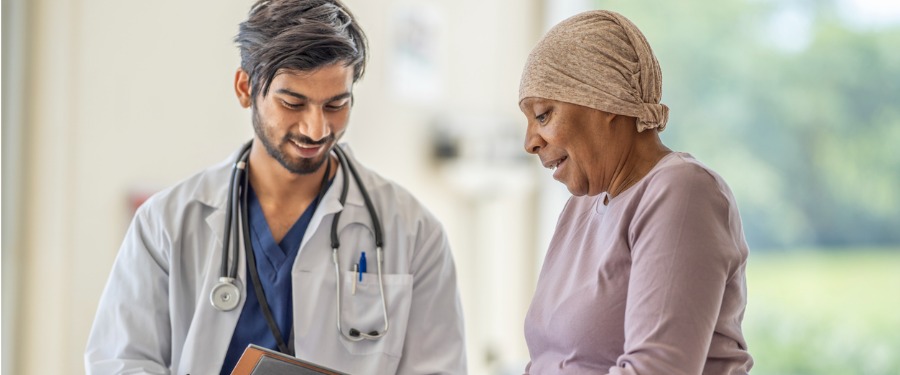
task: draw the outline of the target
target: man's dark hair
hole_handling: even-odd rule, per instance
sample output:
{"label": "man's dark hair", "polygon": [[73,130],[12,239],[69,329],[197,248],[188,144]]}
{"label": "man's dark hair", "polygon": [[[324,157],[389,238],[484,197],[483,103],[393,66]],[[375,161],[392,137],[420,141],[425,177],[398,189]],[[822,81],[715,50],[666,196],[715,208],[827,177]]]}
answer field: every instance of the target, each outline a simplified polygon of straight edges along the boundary
{"label": "man's dark hair", "polygon": [[353,83],[363,76],[367,59],[367,41],[364,33],[347,7],[338,0],[260,0],[251,8],[247,20],[241,23],[235,41],[239,45],[241,56],[241,67],[250,77],[251,97],[255,98],[259,92],[263,97],[267,95],[271,82],[280,69],[310,71],[339,62],[354,68]]}

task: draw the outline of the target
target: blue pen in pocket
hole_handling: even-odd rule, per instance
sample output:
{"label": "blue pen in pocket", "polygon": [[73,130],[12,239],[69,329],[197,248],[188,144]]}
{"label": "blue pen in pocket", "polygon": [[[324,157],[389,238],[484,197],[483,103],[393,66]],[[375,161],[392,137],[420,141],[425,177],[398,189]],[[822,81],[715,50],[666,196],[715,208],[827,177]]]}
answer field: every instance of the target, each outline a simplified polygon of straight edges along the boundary
{"label": "blue pen in pocket", "polygon": [[365,273],[367,268],[366,263],[366,256],[364,251],[362,251],[360,256],[359,265],[359,282],[362,282],[363,278],[363,274]]}

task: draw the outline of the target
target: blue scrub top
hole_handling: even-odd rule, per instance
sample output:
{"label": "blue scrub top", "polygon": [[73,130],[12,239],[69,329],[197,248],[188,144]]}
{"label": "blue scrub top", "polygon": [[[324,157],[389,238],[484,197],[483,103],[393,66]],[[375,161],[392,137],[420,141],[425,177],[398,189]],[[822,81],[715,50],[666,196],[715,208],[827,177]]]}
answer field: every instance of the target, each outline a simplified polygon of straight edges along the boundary
{"label": "blue scrub top", "polygon": [[[251,186],[248,190],[248,210],[251,242],[257,265],[257,269],[267,302],[283,338],[288,344],[291,339],[292,317],[292,294],[291,271],[302,240],[318,204],[318,198],[312,202],[284,237],[280,243],[275,243],[272,233],[263,213],[258,199]],[[230,374],[243,352],[250,343],[278,351],[276,340],[267,324],[258,300],[252,279],[248,276],[246,280],[246,294],[244,306],[234,331],[220,374],[225,375]]]}

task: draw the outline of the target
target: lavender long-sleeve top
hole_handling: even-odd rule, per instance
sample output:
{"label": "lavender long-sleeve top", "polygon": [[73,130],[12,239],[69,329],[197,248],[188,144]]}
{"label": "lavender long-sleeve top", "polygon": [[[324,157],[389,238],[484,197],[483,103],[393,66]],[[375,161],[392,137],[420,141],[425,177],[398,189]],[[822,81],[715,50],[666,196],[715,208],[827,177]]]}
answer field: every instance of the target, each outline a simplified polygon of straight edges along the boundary
{"label": "lavender long-sleeve top", "polygon": [[536,291],[525,321],[525,335],[531,358],[525,371],[530,374],[666,374],[747,374],[753,363],[740,327],[747,300],[745,266],[748,253],[737,208],[731,192],[721,177],[688,154],[673,152],[665,157],[640,181],[604,205],[604,195],[571,198],[561,214],[541,271]]}

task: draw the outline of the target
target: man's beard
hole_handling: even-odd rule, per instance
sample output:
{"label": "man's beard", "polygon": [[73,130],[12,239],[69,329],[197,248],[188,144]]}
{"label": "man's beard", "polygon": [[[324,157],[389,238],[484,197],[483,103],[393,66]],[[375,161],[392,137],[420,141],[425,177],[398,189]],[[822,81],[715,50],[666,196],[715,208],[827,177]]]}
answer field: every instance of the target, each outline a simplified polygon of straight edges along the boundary
{"label": "man's beard", "polygon": [[300,144],[323,145],[331,144],[318,159],[309,159],[305,158],[295,159],[290,159],[281,149],[277,147],[273,138],[264,126],[254,105],[252,120],[253,125],[256,136],[260,139],[268,154],[275,159],[286,169],[290,172],[296,174],[310,174],[318,171],[326,161],[334,144],[335,137],[333,133],[317,142],[306,136],[288,133],[281,139],[281,144],[285,145],[291,142],[295,142]]}

